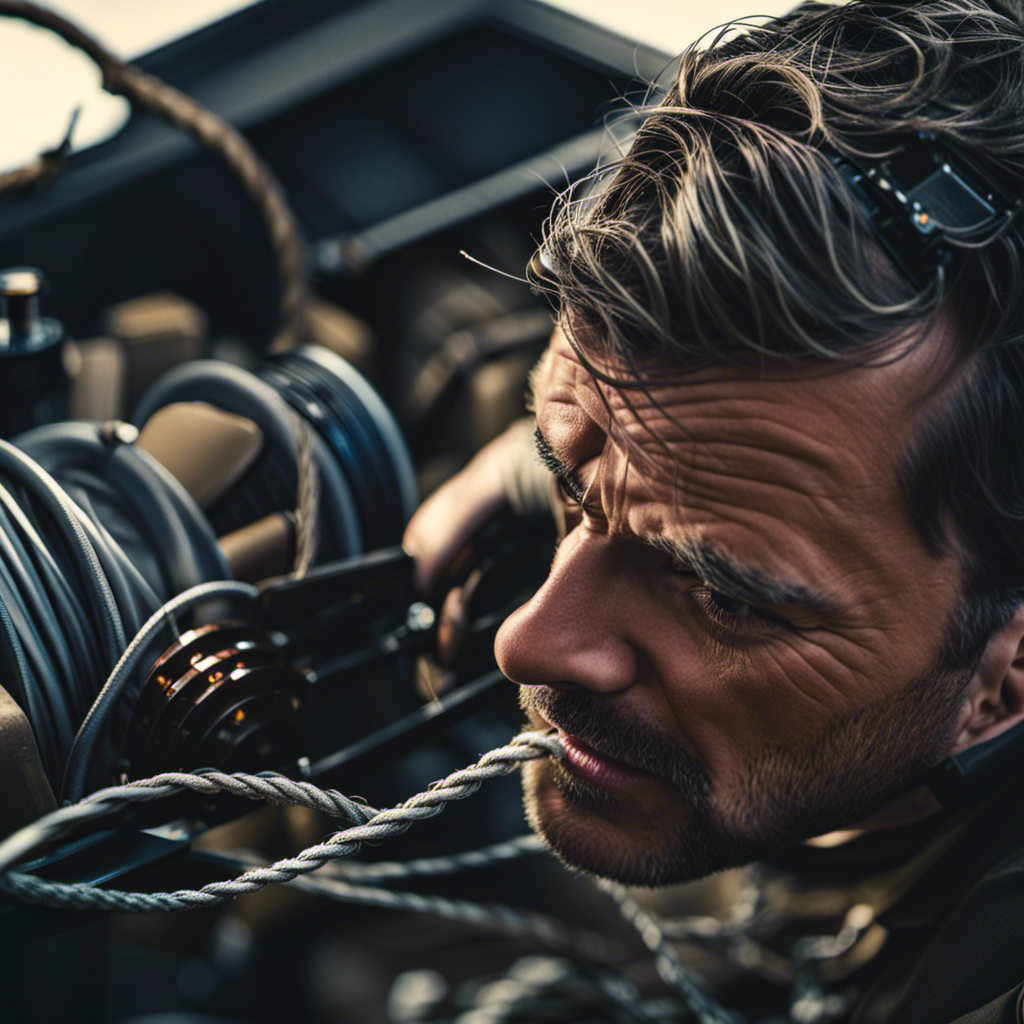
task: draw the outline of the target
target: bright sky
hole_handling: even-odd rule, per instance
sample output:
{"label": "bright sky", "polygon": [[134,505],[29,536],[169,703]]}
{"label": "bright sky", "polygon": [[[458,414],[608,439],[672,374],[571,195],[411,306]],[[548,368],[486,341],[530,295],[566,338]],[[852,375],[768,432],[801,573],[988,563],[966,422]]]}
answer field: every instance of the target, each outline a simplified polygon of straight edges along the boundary
{"label": "bright sky", "polygon": [[[87,58],[47,32],[13,19],[0,18],[0,170],[20,166],[62,140],[73,108],[81,106],[82,112],[74,132],[77,149],[104,139],[117,130],[127,118],[127,102],[101,92],[97,70]],[[777,15],[794,6],[793,0],[608,0],[544,0],[618,33],[673,54],[700,35],[721,22],[749,14]],[[250,4],[254,0],[47,0],[50,7],[76,21],[119,56],[132,58]],[[422,0],[441,4],[446,0]]]}

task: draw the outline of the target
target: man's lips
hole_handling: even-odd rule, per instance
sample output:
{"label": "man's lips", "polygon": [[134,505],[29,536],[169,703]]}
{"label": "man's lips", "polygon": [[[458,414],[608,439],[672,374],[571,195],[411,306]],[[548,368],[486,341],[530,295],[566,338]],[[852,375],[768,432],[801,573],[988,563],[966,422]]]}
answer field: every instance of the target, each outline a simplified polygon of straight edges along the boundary
{"label": "man's lips", "polygon": [[649,773],[632,765],[614,759],[592,748],[577,737],[571,735],[556,726],[558,737],[565,751],[565,757],[562,763],[574,774],[597,785],[611,787],[628,785],[643,777],[651,777]]}

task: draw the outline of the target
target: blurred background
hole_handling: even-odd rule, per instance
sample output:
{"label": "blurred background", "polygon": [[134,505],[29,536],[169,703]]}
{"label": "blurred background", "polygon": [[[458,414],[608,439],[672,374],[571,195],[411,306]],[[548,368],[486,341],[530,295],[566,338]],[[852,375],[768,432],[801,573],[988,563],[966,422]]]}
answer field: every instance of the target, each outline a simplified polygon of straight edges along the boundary
{"label": "blurred background", "polygon": [[[76,133],[76,145],[83,147],[113,134],[127,119],[127,105],[100,92],[98,75],[91,63],[41,30],[17,22],[0,22],[0,114],[4,128],[0,142],[0,170],[21,165],[62,138],[70,110],[81,103],[85,109]],[[132,60],[251,5],[255,0],[99,0],[66,0],[48,5],[78,22],[120,58]],[[750,14],[778,14],[790,4],[770,1],[753,6],[739,0],[713,5],[698,2],[646,0],[625,4],[612,0],[549,0],[550,5],[609,31],[671,55],[721,21]]]}

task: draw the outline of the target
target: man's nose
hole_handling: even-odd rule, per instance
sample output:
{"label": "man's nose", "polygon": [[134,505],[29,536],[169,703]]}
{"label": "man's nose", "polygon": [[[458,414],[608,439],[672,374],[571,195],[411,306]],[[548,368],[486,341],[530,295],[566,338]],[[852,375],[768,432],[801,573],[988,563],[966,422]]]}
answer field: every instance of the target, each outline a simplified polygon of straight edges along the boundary
{"label": "man's nose", "polygon": [[629,688],[637,676],[637,653],[624,627],[628,616],[624,602],[630,601],[631,577],[629,567],[615,551],[615,541],[580,525],[562,541],[547,580],[533,598],[505,620],[496,636],[495,653],[499,667],[511,681],[523,684],[571,683],[599,692],[609,693]]}

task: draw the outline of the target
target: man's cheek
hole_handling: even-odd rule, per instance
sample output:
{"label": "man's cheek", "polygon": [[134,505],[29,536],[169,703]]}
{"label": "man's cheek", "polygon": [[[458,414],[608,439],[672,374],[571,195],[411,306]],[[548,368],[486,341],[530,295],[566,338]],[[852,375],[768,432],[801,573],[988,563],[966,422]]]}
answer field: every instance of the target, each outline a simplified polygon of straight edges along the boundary
{"label": "man's cheek", "polygon": [[873,699],[865,683],[863,658],[844,662],[828,642],[817,642],[804,636],[781,636],[759,644],[736,645],[705,664],[704,673],[691,673],[690,684],[677,693],[672,705],[675,716],[698,750],[710,771],[734,769],[737,755],[793,743],[799,745],[820,734],[835,720],[852,714]]}

